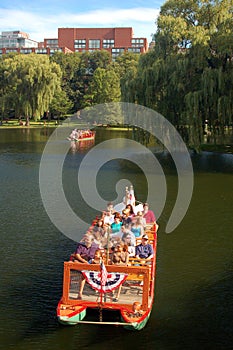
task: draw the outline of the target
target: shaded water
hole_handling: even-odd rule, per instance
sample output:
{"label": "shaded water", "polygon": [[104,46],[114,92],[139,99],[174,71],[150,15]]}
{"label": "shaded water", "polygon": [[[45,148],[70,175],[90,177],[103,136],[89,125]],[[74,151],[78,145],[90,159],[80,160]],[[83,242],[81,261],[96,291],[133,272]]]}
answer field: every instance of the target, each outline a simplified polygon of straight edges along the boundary
{"label": "shaded water", "polygon": [[[150,319],[144,331],[131,333],[119,327],[81,325],[69,328],[60,326],[56,319],[56,306],[61,296],[63,264],[75,247],[75,243],[59,232],[50,221],[41,202],[39,187],[39,166],[42,152],[51,130],[44,129],[0,130],[0,177],[1,181],[0,198],[0,271],[1,275],[0,288],[0,349],[56,350],[65,349],[132,349],[232,349],[232,219],[233,185],[232,181],[233,155],[205,153],[191,156],[195,172],[193,197],[186,216],[174,232],[167,234],[163,232],[175,201],[177,192],[177,176],[172,162],[167,154],[160,155],[159,159],[166,175],[168,190],[166,205],[159,220],[160,226],[158,241],[157,276],[155,302]],[[145,178],[141,170],[132,164],[128,166],[124,161],[116,160],[104,165],[99,181],[100,187],[104,181],[103,193],[107,199],[119,178],[129,178],[135,185],[137,196],[141,201],[145,200],[147,193]],[[73,209],[88,218],[94,214],[91,209],[82,210],[73,190],[77,166],[89,150],[84,148],[68,154],[65,165],[64,187]],[[111,137],[125,137],[126,133],[105,131],[97,133],[96,143]]]}

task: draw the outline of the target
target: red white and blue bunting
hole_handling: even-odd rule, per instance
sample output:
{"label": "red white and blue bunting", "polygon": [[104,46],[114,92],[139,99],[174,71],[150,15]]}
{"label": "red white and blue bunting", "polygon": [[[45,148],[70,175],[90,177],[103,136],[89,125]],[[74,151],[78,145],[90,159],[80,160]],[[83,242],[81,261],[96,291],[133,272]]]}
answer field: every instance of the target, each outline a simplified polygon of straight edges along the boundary
{"label": "red white and blue bunting", "polygon": [[127,274],[117,273],[107,273],[105,278],[103,278],[102,271],[102,269],[100,272],[96,271],[89,271],[83,270],[82,273],[86,280],[92,288],[100,292],[101,293],[107,293],[112,291],[119,287],[125,280],[126,279],[128,275]]}

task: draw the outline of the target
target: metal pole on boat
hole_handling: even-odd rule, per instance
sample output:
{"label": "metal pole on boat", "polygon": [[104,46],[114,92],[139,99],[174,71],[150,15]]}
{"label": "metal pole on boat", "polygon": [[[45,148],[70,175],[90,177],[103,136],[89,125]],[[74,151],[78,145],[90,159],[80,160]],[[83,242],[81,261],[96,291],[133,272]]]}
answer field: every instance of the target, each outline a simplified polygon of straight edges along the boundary
{"label": "metal pole on boat", "polygon": [[109,247],[110,233],[110,226],[108,226],[107,235],[107,247],[106,262],[104,263],[108,264],[109,256]]}
{"label": "metal pole on boat", "polygon": [[[106,260],[105,262],[107,266],[109,259],[109,249],[110,233],[110,226],[108,226],[107,235],[107,247]],[[105,292],[104,298],[104,302],[106,302],[106,299],[107,297]],[[102,299],[101,297],[101,301],[102,303]],[[102,293],[101,294],[102,296]]]}
{"label": "metal pole on boat", "polygon": [[100,272],[101,284],[100,299],[100,305],[102,305],[102,301],[103,293],[102,289],[103,285],[102,272],[103,270],[101,266],[102,262],[102,258],[101,260],[100,265]]}

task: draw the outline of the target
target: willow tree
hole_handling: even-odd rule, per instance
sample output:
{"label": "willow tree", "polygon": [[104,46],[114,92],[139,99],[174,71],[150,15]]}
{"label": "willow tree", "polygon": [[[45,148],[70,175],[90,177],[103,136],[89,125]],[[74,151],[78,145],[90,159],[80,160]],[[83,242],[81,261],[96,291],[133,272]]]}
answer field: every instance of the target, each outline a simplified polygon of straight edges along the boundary
{"label": "willow tree", "polygon": [[233,38],[232,34],[233,18],[233,0],[211,1],[206,0],[200,1],[170,1],[166,2],[161,11],[161,16],[158,23],[160,29],[158,35],[165,34],[174,43],[173,48],[177,49],[177,54],[182,51],[184,56],[188,58],[189,64],[187,73],[192,74],[190,82],[185,98],[186,103],[184,112],[193,130],[192,134],[197,136],[192,137],[193,141],[198,143],[200,139],[200,132],[206,118],[214,134],[217,126],[218,133],[224,135],[225,125],[230,123],[232,119],[232,84],[230,84],[232,76]]}
{"label": "willow tree", "polygon": [[120,77],[121,95],[121,101],[124,102],[135,102],[136,97],[135,92],[136,92],[135,87],[135,79],[137,75],[137,71],[139,58],[139,55],[131,52],[124,52],[124,53],[117,57],[115,61],[111,64]]}
{"label": "willow tree", "polygon": [[5,61],[5,57],[3,55],[3,57],[0,61],[0,104],[1,108],[0,112],[1,114],[1,118],[2,120],[12,106],[11,102],[10,101],[10,96],[12,95],[13,91],[12,92],[12,87],[8,82],[5,76],[6,75],[7,65]]}
{"label": "willow tree", "polygon": [[[212,1],[206,0],[168,0],[162,7],[157,22],[157,30],[154,36],[155,40],[155,47],[153,51],[141,56],[139,61],[137,74],[134,81],[136,85],[135,91],[137,95],[135,100],[139,103],[154,109],[161,113],[167,118],[180,130],[185,128],[189,132],[188,143],[197,150],[203,138],[203,126],[207,118],[212,131],[214,132],[216,124],[221,126],[217,129],[224,135],[225,125],[232,123],[232,102],[233,88],[231,83],[232,77],[233,37],[232,33],[233,23],[233,0]],[[125,85],[134,83],[127,81]]]}
{"label": "willow tree", "polygon": [[31,54],[29,55],[18,55],[12,58],[7,58],[5,61],[6,69],[5,74],[5,78],[12,87],[13,88],[13,92],[11,96],[12,100],[12,106],[15,110],[17,115],[26,117],[28,124],[30,118],[37,120],[47,111],[55,93],[59,91],[61,86],[61,68],[55,63],[51,63],[47,55],[41,55]]}

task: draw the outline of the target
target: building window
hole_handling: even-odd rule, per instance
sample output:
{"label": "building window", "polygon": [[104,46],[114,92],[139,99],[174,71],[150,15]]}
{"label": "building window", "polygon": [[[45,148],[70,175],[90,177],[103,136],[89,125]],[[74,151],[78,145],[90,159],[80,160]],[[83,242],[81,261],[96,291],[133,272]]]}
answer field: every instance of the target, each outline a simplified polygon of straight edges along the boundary
{"label": "building window", "polygon": [[141,52],[140,48],[128,48],[128,52],[140,53]]}
{"label": "building window", "polygon": [[62,52],[62,49],[61,48],[57,48],[53,49],[50,48],[50,55],[52,55],[56,52]]}
{"label": "building window", "polygon": [[32,53],[32,49],[25,49],[21,48],[20,51],[21,53],[28,54]]}
{"label": "building window", "polygon": [[46,47],[49,47],[52,48],[50,47],[54,48],[58,47],[58,39],[46,39]]}
{"label": "building window", "polygon": [[131,43],[133,47],[144,47],[144,39],[131,39]]}
{"label": "building window", "polygon": [[85,39],[81,39],[81,40],[78,39],[74,41],[74,47],[75,49],[79,49],[79,48],[81,49],[85,49],[86,47],[86,41]]}
{"label": "building window", "polygon": [[18,52],[18,50],[16,49],[6,49],[6,53],[14,52]]}
{"label": "building window", "polygon": [[40,49],[35,49],[35,53],[38,54],[47,54],[47,49],[46,48],[42,48]]}
{"label": "building window", "polygon": [[89,48],[92,49],[99,49],[100,47],[100,40],[98,39],[91,40],[90,38],[89,43]]}
{"label": "building window", "polygon": [[104,39],[103,42],[103,48],[109,48],[114,47],[115,42],[114,39]]}
{"label": "building window", "polygon": [[112,54],[112,58],[113,60],[117,57],[121,55],[123,52],[124,54],[125,49],[123,48],[112,48],[111,52]]}
{"label": "building window", "polygon": [[112,51],[112,53],[120,53],[124,52],[125,49],[123,48],[113,48]]}

